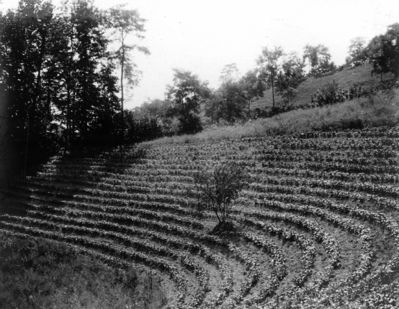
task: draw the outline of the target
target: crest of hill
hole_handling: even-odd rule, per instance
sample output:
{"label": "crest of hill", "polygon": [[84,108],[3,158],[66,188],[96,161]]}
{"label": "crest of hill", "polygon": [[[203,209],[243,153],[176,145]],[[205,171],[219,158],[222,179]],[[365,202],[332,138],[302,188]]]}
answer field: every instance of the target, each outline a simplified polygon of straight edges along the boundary
{"label": "crest of hill", "polygon": [[[323,76],[318,78],[310,77],[298,86],[298,92],[292,103],[295,106],[301,106],[310,103],[311,97],[317,90],[334,81],[338,83],[339,87],[343,89],[349,89],[352,85],[357,84],[369,85],[370,86],[379,82],[380,80],[380,75],[371,75],[372,67],[370,64],[366,64],[353,68],[351,67],[345,67],[341,70],[329,75]],[[251,104],[251,109],[258,109],[263,110],[271,108],[273,104],[272,101],[272,92],[270,88],[264,92],[264,97],[252,103]],[[276,106],[280,106],[282,103],[282,98],[277,93],[275,96]],[[384,79],[389,77],[387,76],[383,76]]]}

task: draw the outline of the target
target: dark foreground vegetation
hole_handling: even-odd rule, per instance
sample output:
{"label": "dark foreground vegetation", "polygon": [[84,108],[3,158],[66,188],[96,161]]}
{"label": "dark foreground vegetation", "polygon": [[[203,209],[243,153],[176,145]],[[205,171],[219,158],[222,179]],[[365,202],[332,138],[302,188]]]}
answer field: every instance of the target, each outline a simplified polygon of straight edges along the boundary
{"label": "dark foreground vegetation", "polygon": [[39,239],[35,240],[7,236],[0,233],[0,308],[83,308],[124,308],[159,308],[165,300],[159,289],[158,283],[142,273],[132,269],[121,271],[116,270],[104,265],[95,258],[80,253],[76,250],[63,244]]}

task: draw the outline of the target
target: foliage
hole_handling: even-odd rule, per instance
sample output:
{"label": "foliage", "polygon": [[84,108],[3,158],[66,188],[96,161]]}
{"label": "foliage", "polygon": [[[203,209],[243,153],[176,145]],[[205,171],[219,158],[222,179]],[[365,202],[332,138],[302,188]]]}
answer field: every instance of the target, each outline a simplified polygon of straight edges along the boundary
{"label": "foliage", "polygon": [[211,118],[213,122],[217,122],[222,119],[230,123],[232,123],[238,120],[246,119],[248,112],[248,103],[249,101],[245,95],[247,93],[242,88],[242,83],[229,81],[222,84],[212,97],[206,102],[205,107],[205,115]]}
{"label": "foliage", "polygon": [[310,69],[309,76],[318,77],[322,76],[324,74],[329,73],[334,71],[336,67],[333,62],[330,62],[331,56],[327,47],[320,44],[315,46],[307,45],[305,46],[303,55],[303,59],[308,61],[310,65]]}
{"label": "foliage", "polygon": [[160,137],[164,135],[163,128],[161,124],[156,118],[148,117],[141,117],[139,118],[135,117],[135,113],[131,111],[125,111],[126,115],[124,120],[125,122],[125,126],[127,131],[126,136],[126,141],[133,143],[140,142],[153,139]]}
{"label": "foliage", "polygon": [[273,49],[268,49],[266,46],[262,51],[262,52],[257,61],[258,68],[259,72],[259,79],[267,85],[271,87],[272,91],[273,103],[273,108],[275,105],[275,100],[274,96],[275,92],[275,85],[277,77],[280,67],[279,60],[284,55],[283,51],[281,47],[276,47]]}
{"label": "foliage", "polygon": [[198,173],[193,177],[199,191],[199,196],[200,204],[206,209],[213,211],[216,215],[219,222],[220,223],[226,222],[229,218],[232,206],[232,202],[237,198],[240,192],[247,184],[247,175],[243,167],[233,162],[225,162],[227,163],[222,163],[214,167],[213,171],[203,171]]}
{"label": "foliage", "polygon": [[367,55],[369,59],[373,66],[373,73],[381,74],[381,79],[383,73],[392,73],[396,79],[399,77],[399,24],[394,24],[389,26],[385,34],[374,37],[370,42],[367,47]]}
{"label": "foliage", "polygon": [[397,80],[398,76],[399,78],[399,23],[397,23],[389,26],[386,33],[387,43],[388,46],[385,54],[386,54],[389,60],[390,73],[391,71]]}
{"label": "foliage", "polygon": [[299,85],[299,84],[305,80],[304,69],[304,62],[299,59],[294,53],[287,59],[282,63],[281,70],[278,74],[276,82],[276,88],[277,92],[282,96],[285,107],[295,98],[297,90],[296,89]]}
{"label": "foliage", "polygon": [[[114,74],[117,68],[110,50],[109,31],[138,31],[142,35],[144,21],[134,12],[113,9],[110,13],[98,10],[90,0],[78,0],[68,4],[61,10],[57,10],[49,1],[35,0],[22,0],[16,10],[11,10],[0,16],[0,83],[1,97],[7,98],[8,112],[7,116],[10,120],[10,139],[14,142],[17,152],[16,156],[20,166],[30,166],[51,154],[61,146],[70,149],[79,144],[118,142],[122,125],[120,121],[120,111],[118,99],[117,78]],[[130,46],[121,44],[124,57],[117,53],[125,61],[129,60],[127,56]],[[144,48],[133,45],[137,49],[147,52]],[[129,66],[125,65],[125,74]]]}
{"label": "foliage", "polygon": [[225,83],[233,82],[237,81],[238,77],[239,71],[237,67],[236,63],[232,63],[225,65],[222,70],[220,77],[222,84]]}
{"label": "foliage", "polygon": [[380,35],[373,38],[368,45],[367,49],[368,57],[373,67],[372,73],[383,74],[381,73],[387,72],[389,71],[388,60],[386,56],[384,54],[384,35]]}
{"label": "foliage", "polygon": [[338,102],[342,102],[346,99],[345,98],[343,91],[339,87],[338,83],[334,80],[333,82],[327,84],[316,92],[314,100],[320,105],[333,104]]}
{"label": "foliage", "polygon": [[[147,121],[151,122],[157,126],[153,128],[162,136],[178,134],[179,130],[179,122],[176,118],[172,111],[171,102],[167,100],[153,99],[155,100],[149,100],[140,106],[135,108],[131,113],[131,119],[137,124],[145,123]],[[138,136],[139,134],[132,131],[132,133]]]}
{"label": "foliage", "polygon": [[270,51],[268,48],[264,48],[261,55],[257,60],[259,74],[258,79],[264,83],[267,87],[271,87],[272,97],[272,108],[275,109],[277,108],[275,100],[275,91],[282,96],[284,105],[287,106],[296,94],[296,89],[301,82],[304,81],[304,61],[301,61],[294,53],[284,59],[285,55],[281,47],[277,47]]}
{"label": "foliage", "polygon": [[307,105],[307,107],[323,106],[323,105],[336,103],[357,98],[366,97],[371,97],[381,91],[386,94],[391,90],[398,87],[397,83],[393,80],[389,80],[381,82],[375,84],[365,83],[359,83],[355,82],[347,89],[342,89],[334,79],[332,82],[326,84],[321,88],[316,91],[311,97],[311,104]]}
{"label": "foliage", "polygon": [[223,121],[231,123],[248,119],[251,100],[263,96],[263,93],[266,88],[266,84],[259,79],[258,73],[256,70],[248,71],[245,75],[238,79],[237,77],[238,71],[235,64],[229,64],[224,67],[221,76],[222,83],[219,88],[214,91],[209,99],[205,102],[204,106],[205,116],[210,118],[213,123],[219,123]]}
{"label": "foliage", "polygon": [[151,118],[162,119],[166,117],[168,113],[169,106],[168,106],[167,102],[164,101],[159,99],[152,99],[154,100],[149,100],[145,102],[140,106],[135,108],[133,111],[135,115],[139,118]]}
{"label": "foliage", "polygon": [[243,93],[249,101],[263,96],[264,91],[266,90],[266,84],[259,80],[258,76],[257,71],[256,69],[248,71],[244,76],[243,76],[239,79],[239,83]]}
{"label": "foliage", "polygon": [[113,29],[112,33],[119,37],[117,39],[119,46],[115,53],[116,58],[120,67],[120,92],[121,108],[122,124],[124,121],[124,83],[126,78],[128,85],[132,86],[138,83],[140,72],[137,71],[136,67],[131,58],[131,52],[137,50],[145,54],[149,54],[149,51],[146,47],[135,44],[128,44],[127,42],[129,34],[134,34],[136,39],[142,39],[144,31],[144,19],[140,17],[139,13],[135,10],[126,9],[120,5],[110,9],[108,18],[107,19],[110,28]]}
{"label": "foliage", "polygon": [[358,37],[351,40],[348,50],[349,55],[346,60],[347,64],[351,64],[354,66],[358,66],[363,64],[367,62],[367,57],[366,42],[364,38]]}
{"label": "foliage", "polygon": [[[162,136],[181,134],[185,131],[190,132],[194,132],[201,129],[200,125],[208,120],[210,123],[223,122],[227,122],[231,123],[244,120],[248,118],[248,111],[251,99],[261,96],[265,88],[263,83],[259,81],[255,70],[247,72],[244,76],[239,79],[231,77],[231,73],[235,76],[237,72],[234,64],[226,66],[225,79],[227,80],[221,84],[219,88],[213,91],[207,88],[207,85],[198,81],[187,81],[185,87],[181,81],[178,87],[177,85],[168,87],[165,100],[156,99],[147,101],[139,107],[135,108],[133,112],[130,116],[128,127],[133,128],[133,122],[140,123],[146,123],[146,119],[153,123],[157,123],[157,132],[161,131]],[[185,95],[189,96],[190,88],[189,83],[193,85],[192,89],[198,88],[198,95],[194,96],[194,102],[186,101],[186,110],[182,109],[183,104],[176,104],[176,100],[175,94],[181,97]],[[139,136],[129,129],[129,141],[133,135]],[[183,126],[182,119],[188,119],[184,121],[188,129],[183,130]],[[177,87],[186,88],[184,91],[176,92]],[[198,80],[193,74],[186,72],[193,77]],[[184,79],[183,74],[179,78]],[[172,88],[175,93],[171,93]],[[183,114],[188,115],[183,118]],[[153,136],[160,136],[156,134]]]}
{"label": "foliage", "polygon": [[[79,72],[74,79],[74,99],[72,103],[72,107],[74,115],[74,124],[79,133],[79,140],[87,140],[96,135],[95,128],[95,121],[98,114],[97,111],[105,107],[107,112],[115,113],[117,106],[117,97],[113,95],[111,101],[107,101],[104,107],[100,105],[102,103],[100,90],[104,80],[100,77],[108,77],[107,72],[111,73],[112,69],[98,71],[98,67],[104,66],[103,61],[107,62],[109,55],[107,48],[108,41],[104,33],[105,29],[102,23],[102,17],[101,12],[90,3],[82,0],[78,0],[73,6],[71,13],[70,21],[73,28],[74,35],[72,42],[75,52],[72,59],[76,58],[72,65]],[[115,83],[116,79],[111,80],[107,79],[106,83]],[[112,90],[115,90],[115,85],[112,85]],[[99,75],[102,71],[103,76]]]}
{"label": "foliage", "polygon": [[200,81],[197,76],[187,71],[175,70],[173,81],[173,85],[168,86],[167,91],[167,100],[170,102],[171,106],[169,110],[169,116],[176,116],[179,122],[179,127],[178,134],[188,133],[190,134],[198,132],[202,129],[201,122],[198,114],[199,114],[200,105],[204,100],[210,96],[210,91],[206,83]]}
{"label": "foliage", "polygon": [[19,164],[26,167],[28,160],[27,152],[32,148],[30,159],[35,162],[40,155],[51,153],[58,142],[52,124],[53,116],[51,112],[51,105],[53,90],[58,90],[57,85],[52,84],[51,68],[53,63],[47,59],[54,53],[58,52],[60,47],[57,43],[58,26],[52,5],[48,2],[32,1],[21,1],[17,10],[8,12],[0,18],[1,27],[0,32],[0,56],[1,62],[0,83],[5,86],[1,87],[4,92],[1,96],[7,99],[9,108],[7,116],[11,120],[9,135],[17,150],[16,154]]}

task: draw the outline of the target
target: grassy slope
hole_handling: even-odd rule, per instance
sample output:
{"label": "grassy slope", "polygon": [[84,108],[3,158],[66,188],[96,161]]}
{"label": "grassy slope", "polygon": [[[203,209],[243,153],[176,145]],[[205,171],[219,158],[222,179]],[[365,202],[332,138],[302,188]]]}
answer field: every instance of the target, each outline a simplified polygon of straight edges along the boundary
{"label": "grassy slope", "polygon": [[174,143],[194,142],[200,140],[216,140],[230,138],[238,138],[250,136],[258,136],[278,134],[287,134],[301,132],[307,132],[315,130],[347,129],[354,128],[381,126],[393,126],[399,124],[399,89],[395,89],[387,92],[382,93],[370,98],[362,98],[327,106],[309,109],[299,109],[277,115],[273,117],[254,120],[241,124],[219,127],[211,127],[195,135],[186,135],[162,138],[148,143]]}
{"label": "grassy slope", "polygon": [[77,309],[82,308],[124,308],[159,308],[165,300],[157,287],[151,293],[148,288],[148,278],[146,274],[133,270],[117,271],[110,268],[93,258],[79,253],[71,247],[62,244],[44,240],[22,239],[0,234],[0,308],[72,308]]}
{"label": "grassy slope", "polygon": [[[369,82],[370,84],[377,83],[380,79],[380,77],[375,75],[371,76],[371,67],[370,63],[365,65],[353,68],[344,68],[343,70],[331,75],[319,78],[309,78],[302,83],[298,88],[298,92],[293,104],[299,106],[310,103],[311,95],[315,93],[320,88],[334,80],[338,83],[341,88],[347,89],[355,83]],[[271,88],[265,92],[265,93],[263,98],[251,104],[251,109],[259,108],[260,109],[264,109],[272,107],[272,97]],[[280,96],[276,95],[276,105],[279,106],[282,100]]]}

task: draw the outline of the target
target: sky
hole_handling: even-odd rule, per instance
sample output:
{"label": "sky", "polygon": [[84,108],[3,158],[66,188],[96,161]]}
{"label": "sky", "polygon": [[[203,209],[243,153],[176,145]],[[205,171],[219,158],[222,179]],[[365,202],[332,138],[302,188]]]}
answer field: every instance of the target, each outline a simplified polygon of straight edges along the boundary
{"label": "sky", "polygon": [[[306,44],[323,44],[329,48],[333,61],[338,65],[344,63],[351,39],[361,36],[368,41],[374,36],[385,32],[388,25],[399,22],[399,0],[232,0],[95,0],[95,4],[101,8],[107,8],[120,3],[127,3],[128,8],[137,9],[141,17],[145,18],[145,39],[139,43],[149,48],[151,54],[147,56],[136,54],[132,57],[142,72],[141,82],[131,92],[127,99],[126,108],[132,108],[140,105],[148,99],[163,99],[167,85],[172,83],[174,69],[181,69],[193,72],[202,80],[209,82],[210,87],[217,88],[220,82],[220,74],[225,64],[236,63],[241,75],[256,66],[256,60],[264,47],[280,46],[287,52],[296,52],[301,55]],[[0,0],[0,10],[17,7],[18,0]],[[60,0],[54,0],[55,5]]]}

